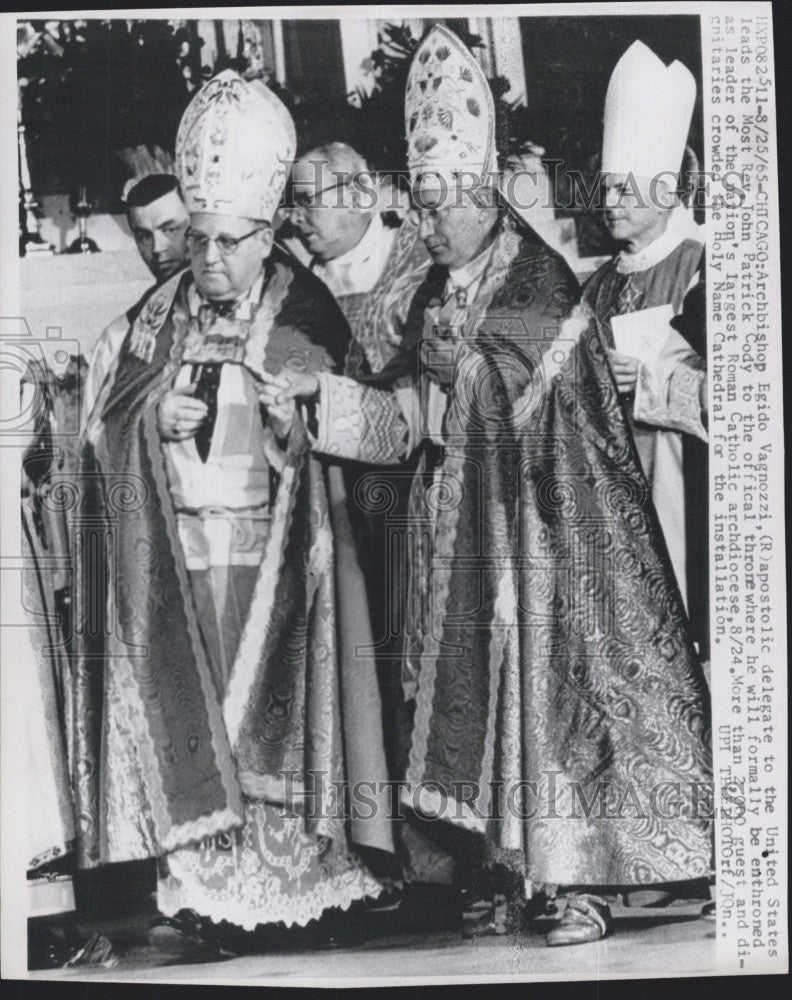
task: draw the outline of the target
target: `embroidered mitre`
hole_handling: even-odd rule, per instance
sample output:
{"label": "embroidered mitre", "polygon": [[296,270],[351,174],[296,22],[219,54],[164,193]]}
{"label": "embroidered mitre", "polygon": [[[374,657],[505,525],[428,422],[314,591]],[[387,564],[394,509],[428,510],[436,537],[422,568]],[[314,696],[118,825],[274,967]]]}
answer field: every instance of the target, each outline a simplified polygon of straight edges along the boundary
{"label": "embroidered mitre", "polygon": [[246,81],[233,70],[225,70],[209,81],[195,96],[186,110],[179,127],[176,145],[176,169],[189,213],[204,212],[270,222],[281,199],[296,148],[295,128],[289,112],[278,98],[259,80]]}
{"label": "embroidered mitre", "polygon": [[405,121],[408,144],[408,164],[413,185],[423,176],[435,174],[448,189],[460,183],[475,186],[472,175],[480,182],[495,173],[497,166],[494,99],[487,80],[478,62],[455,34],[444,26],[436,25],[416,50],[409,72],[405,102]]}

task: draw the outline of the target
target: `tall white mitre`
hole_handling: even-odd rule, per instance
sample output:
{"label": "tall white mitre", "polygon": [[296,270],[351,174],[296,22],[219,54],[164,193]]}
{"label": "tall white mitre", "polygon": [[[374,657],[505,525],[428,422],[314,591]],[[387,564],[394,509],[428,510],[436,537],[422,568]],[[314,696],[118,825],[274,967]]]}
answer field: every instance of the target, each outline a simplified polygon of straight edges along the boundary
{"label": "tall white mitre", "polygon": [[214,77],[197,93],[184,113],[178,132],[176,146],[176,168],[188,213],[203,212],[270,222],[281,199],[296,150],[296,137],[294,124],[288,111],[279,99],[260,80],[246,81],[234,71],[226,70]]}
{"label": "tall white mitre", "polygon": [[479,180],[492,174],[498,168],[495,141],[495,113],[493,97],[484,73],[475,58],[454,33],[442,25],[435,25],[416,51],[409,71],[405,99],[405,122],[408,145],[408,164],[413,185],[421,175],[437,174],[448,187],[456,184],[462,174],[475,175]]}
{"label": "tall white mitre", "polygon": [[637,41],[631,45],[618,62],[611,76],[605,100],[602,173],[625,174],[648,178],[679,173],[681,166],[696,97],[696,84],[693,76],[685,66],[675,60],[668,68],[643,42]]}

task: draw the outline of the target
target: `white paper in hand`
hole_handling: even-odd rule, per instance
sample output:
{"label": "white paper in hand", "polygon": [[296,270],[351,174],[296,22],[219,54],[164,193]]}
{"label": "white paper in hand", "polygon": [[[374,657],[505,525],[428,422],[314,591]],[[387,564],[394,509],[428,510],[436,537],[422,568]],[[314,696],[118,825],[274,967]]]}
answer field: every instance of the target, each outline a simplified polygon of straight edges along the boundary
{"label": "white paper in hand", "polygon": [[637,359],[650,367],[655,364],[673,328],[669,325],[674,316],[673,306],[668,304],[612,317],[611,323],[616,352]]}

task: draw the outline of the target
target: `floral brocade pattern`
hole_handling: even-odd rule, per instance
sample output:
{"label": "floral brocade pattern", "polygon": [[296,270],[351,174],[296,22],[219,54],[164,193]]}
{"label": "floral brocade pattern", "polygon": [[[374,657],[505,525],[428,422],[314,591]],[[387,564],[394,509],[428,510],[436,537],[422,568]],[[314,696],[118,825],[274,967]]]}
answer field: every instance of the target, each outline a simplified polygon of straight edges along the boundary
{"label": "floral brocade pattern", "polygon": [[318,376],[320,387],[317,406],[320,435],[316,442],[316,450],[324,454],[351,457],[361,461],[380,464],[394,464],[405,458],[408,430],[395,396],[377,388],[363,385],[347,377],[322,374]]}
{"label": "floral brocade pattern", "polygon": [[339,302],[350,325],[352,336],[349,353],[345,363],[345,373],[355,378],[373,372],[380,372],[402,347],[411,304],[417,291],[425,277],[431,261],[415,226],[406,220],[400,225],[380,278],[369,293],[340,296]]}
{"label": "floral brocade pattern", "polygon": [[[712,782],[708,693],[650,495],[609,370],[603,343],[584,306],[567,319],[573,295],[553,254],[505,228],[497,240],[492,261],[472,309],[479,325],[476,335],[491,373],[488,420],[483,427],[461,408],[454,409],[453,441],[446,446],[441,474],[467,502],[437,511],[431,554],[431,589],[423,596],[432,618],[407,641],[418,689],[408,781],[437,784],[425,806],[485,835],[491,855],[536,884],[625,885],[673,881],[709,875],[712,863],[711,822],[704,807],[695,813],[695,792]],[[412,511],[420,511],[423,487],[413,489]],[[486,332],[509,351],[488,351]],[[521,354],[527,361],[522,368],[509,362]]]}
{"label": "floral brocade pattern", "polygon": [[145,788],[145,766],[138,751],[145,734],[146,724],[130,661],[125,656],[114,657],[113,668],[106,673],[106,705],[104,743],[105,775],[101,813],[103,861],[111,861],[118,858],[141,859],[158,854],[156,830]]}

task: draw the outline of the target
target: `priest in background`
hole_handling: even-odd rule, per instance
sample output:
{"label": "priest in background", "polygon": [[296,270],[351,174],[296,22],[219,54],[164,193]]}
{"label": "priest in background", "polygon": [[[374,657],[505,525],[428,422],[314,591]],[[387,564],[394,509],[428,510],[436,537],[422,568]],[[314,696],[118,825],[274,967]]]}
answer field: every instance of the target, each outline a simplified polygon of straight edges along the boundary
{"label": "priest in background", "polygon": [[639,40],[626,51],[613,71],[606,97],[602,161],[605,224],[613,237],[622,244],[621,251],[590,278],[583,293],[604,342],[642,467],[648,479],[663,534],[702,660],[709,660],[707,383],[706,302],[704,279],[704,234],[678,193],[682,188],[680,175],[696,93],[694,76],[679,61],[667,66]]}
{"label": "priest in background", "polygon": [[86,424],[103,387],[111,381],[123,340],[150,292],[187,265],[187,251],[185,239],[188,217],[181,195],[177,179],[173,174],[153,173],[140,178],[129,189],[126,196],[127,218],[139,253],[155,280],[155,285],[146,291],[142,297],[103,331],[93,348],[86,378],[83,385],[81,403],[82,425]]}
{"label": "priest in background", "polygon": [[[285,212],[310,269],[328,285],[350,324],[351,339],[344,369],[349,376],[364,376],[379,372],[402,348],[410,305],[432,262],[415,225],[392,211],[393,191],[374,175],[361,154],[345,143],[333,142],[307,151],[294,162]],[[402,779],[410,726],[400,684],[401,629],[406,595],[405,565],[397,550],[397,538],[402,538],[410,481],[402,468],[397,473],[365,463],[347,463],[344,481],[352,512],[356,547],[366,575],[374,641],[370,655],[375,656],[383,701],[385,735],[390,776],[395,780]],[[410,880],[449,883],[451,859],[411,827],[402,831],[402,864],[395,871],[398,882],[403,871]],[[377,907],[396,908],[400,893],[392,891],[379,899]],[[387,495],[393,499],[383,508],[381,498]]]}

